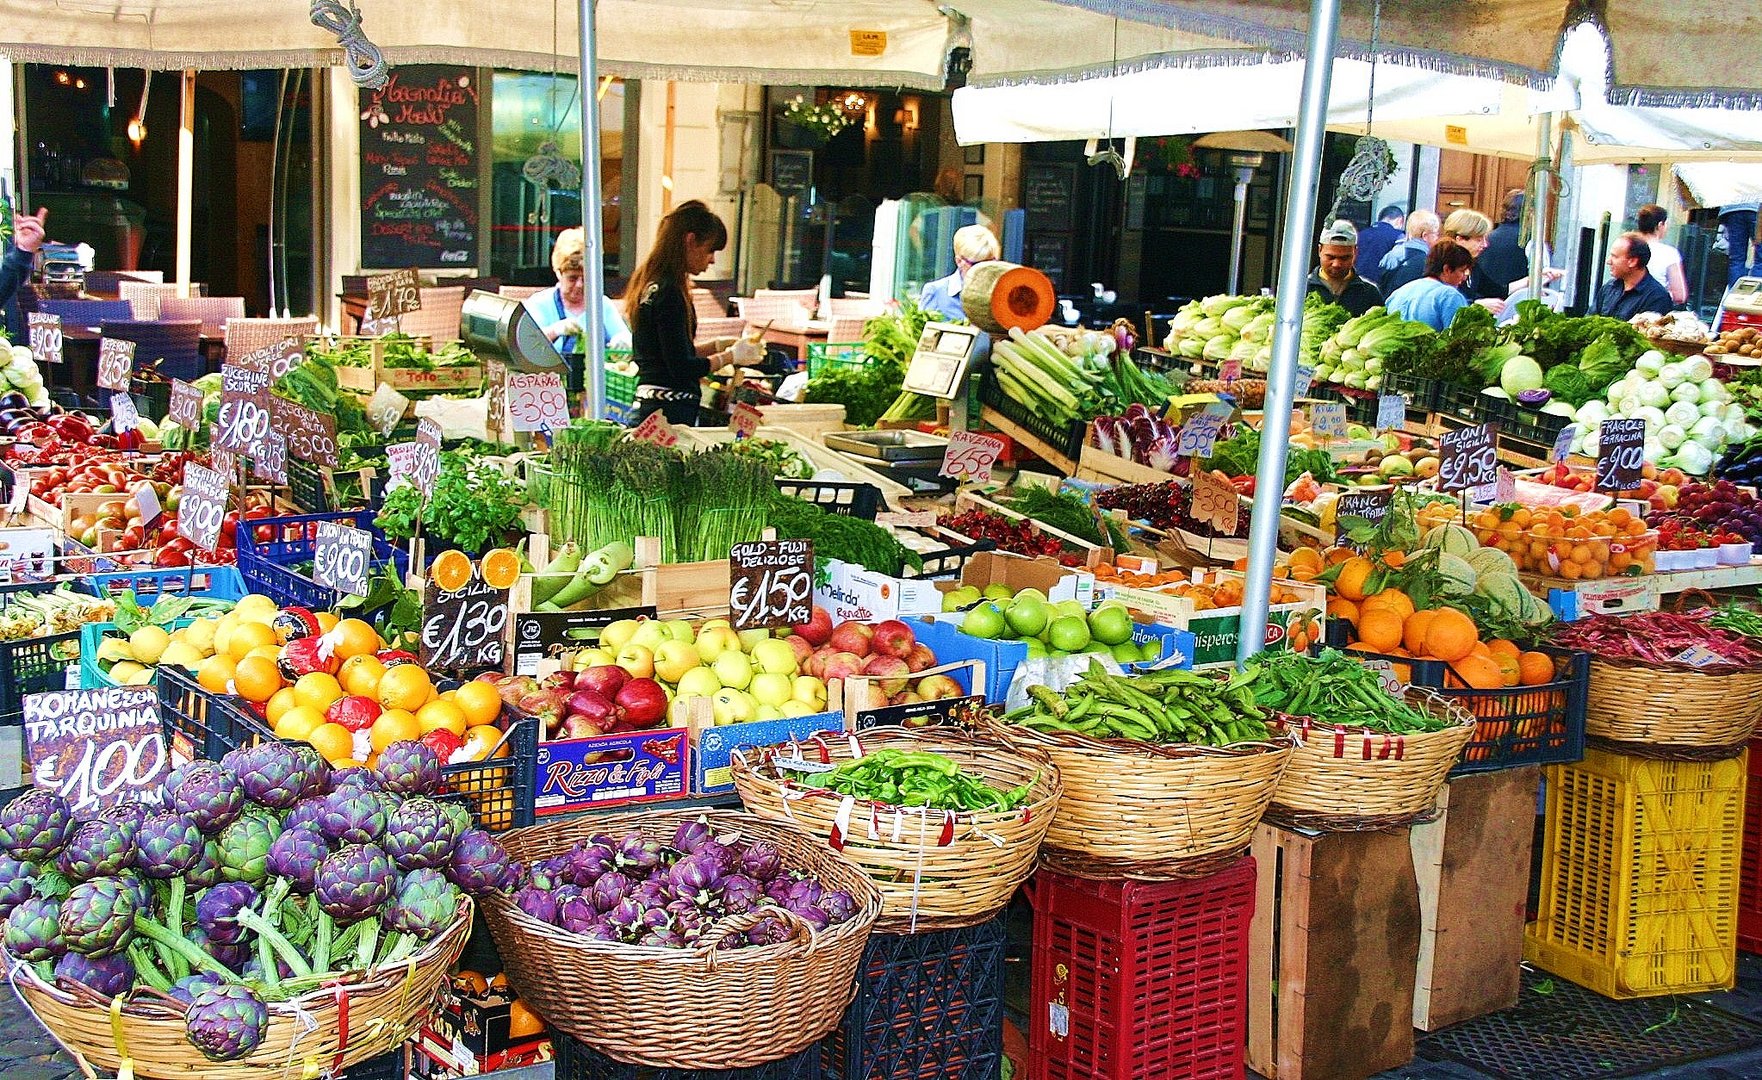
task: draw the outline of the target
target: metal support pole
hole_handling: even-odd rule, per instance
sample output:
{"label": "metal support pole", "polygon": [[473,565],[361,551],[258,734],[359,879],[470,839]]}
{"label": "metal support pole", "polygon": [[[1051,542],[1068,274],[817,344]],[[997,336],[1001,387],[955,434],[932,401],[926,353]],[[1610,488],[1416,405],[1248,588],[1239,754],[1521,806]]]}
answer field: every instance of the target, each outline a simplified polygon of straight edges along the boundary
{"label": "metal support pole", "polygon": [[1233,296],[1239,292],[1242,250],[1244,242],[1246,210],[1249,187],[1254,173],[1254,168],[1237,166],[1236,172],[1230,265],[1229,269],[1227,293]]}
{"label": "metal support pole", "polygon": [[595,20],[596,0],[579,0],[579,89],[582,129],[582,224],[584,236],[583,266],[585,299],[583,346],[584,356],[585,416],[590,419],[603,419],[606,411],[603,305],[604,293],[604,270],[601,179],[601,143]]}
{"label": "metal support pole", "polygon": [[1529,294],[1532,299],[1542,300],[1545,281],[1547,242],[1547,207],[1552,185],[1551,181],[1556,172],[1553,160],[1553,114],[1543,113],[1537,117],[1537,151],[1532,173],[1530,208],[1532,215],[1530,269],[1528,280]]}
{"label": "metal support pole", "polygon": [[190,296],[191,274],[194,156],[195,71],[186,69],[181,73],[180,88],[178,147],[176,188],[174,276],[178,298]]}
{"label": "metal support pole", "polygon": [[1303,88],[1284,214],[1284,233],[1276,297],[1275,322],[1257,474],[1260,479],[1254,500],[1237,660],[1241,662],[1264,649],[1273,565],[1276,555],[1294,389],[1328,101],[1339,14],[1339,0],[1311,0]]}
{"label": "metal support pole", "polygon": [[1555,249],[1565,274],[1559,286],[1569,305],[1576,294],[1577,284],[1578,249],[1581,234],[1578,223],[1579,203],[1579,180],[1574,163],[1573,136],[1571,128],[1564,128],[1560,136],[1559,171],[1563,187],[1562,198],[1555,229]]}

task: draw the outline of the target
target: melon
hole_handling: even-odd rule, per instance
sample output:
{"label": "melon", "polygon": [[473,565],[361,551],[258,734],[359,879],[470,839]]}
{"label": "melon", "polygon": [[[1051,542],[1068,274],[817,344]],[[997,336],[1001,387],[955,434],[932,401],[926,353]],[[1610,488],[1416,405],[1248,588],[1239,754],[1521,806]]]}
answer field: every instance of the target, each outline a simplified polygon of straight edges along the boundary
{"label": "melon", "polygon": [[1489,574],[1481,576],[1478,586],[1480,593],[1497,605],[1507,613],[1521,619],[1524,609],[1524,598],[1529,595],[1527,590],[1515,576],[1502,574]]}
{"label": "melon", "polygon": [[1437,569],[1443,580],[1441,591],[1447,595],[1464,596],[1471,595],[1476,591],[1477,574],[1472,565],[1465,559],[1449,552],[1440,552]]}
{"label": "melon", "polygon": [[1435,526],[1427,532],[1423,540],[1424,547],[1438,550],[1465,559],[1480,546],[1475,534],[1464,526],[1447,522]]}
{"label": "melon", "polygon": [[1507,552],[1491,547],[1479,547],[1465,556],[1468,563],[1473,566],[1477,574],[1515,574],[1516,570],[1515,564]]}

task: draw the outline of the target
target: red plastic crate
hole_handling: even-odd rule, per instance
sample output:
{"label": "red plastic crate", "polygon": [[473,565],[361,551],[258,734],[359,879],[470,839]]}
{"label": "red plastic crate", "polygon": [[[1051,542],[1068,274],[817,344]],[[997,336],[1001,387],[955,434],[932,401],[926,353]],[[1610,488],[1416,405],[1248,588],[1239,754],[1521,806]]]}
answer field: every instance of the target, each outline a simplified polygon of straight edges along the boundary
{"label": "red plastic crate", "polygon": [[1737,948],[1745,952],[1762,954],[1762,784],[1756,781],[1762,774],[1762,737],[1751,742],[1748,763],[1749,782],[1746,786],[1741,869],[1739,887]]}
{"label": "red plastic crate", "polygon": [[1159,883],[1074,878],[1040,869],[1028,884],[1034,912],[1029,1039],[1031,1080],[1111,1080],[1156,1077],[1160,1080],[1239,1080],[1244,1074],[1249,930],[1255,901],[1256,873],[1254,858],[1246,856],[1224,870],[1200,880]]}

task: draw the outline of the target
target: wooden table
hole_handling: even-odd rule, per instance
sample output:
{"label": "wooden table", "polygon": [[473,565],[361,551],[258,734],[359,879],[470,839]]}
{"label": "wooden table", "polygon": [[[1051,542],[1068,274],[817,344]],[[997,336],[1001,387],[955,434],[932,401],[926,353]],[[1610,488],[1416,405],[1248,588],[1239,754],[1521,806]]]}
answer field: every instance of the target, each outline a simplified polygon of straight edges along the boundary
{"label": "wooden table", "polygon": [[818,342],[822,343],[827,340],[830,328],[828,323],[810,323],[802,327],[794,328],[771,327],[763,332],[762,340],[766,343],[777,345],[793,350],[795,357],[803,361],[807,360],[809,345]]}

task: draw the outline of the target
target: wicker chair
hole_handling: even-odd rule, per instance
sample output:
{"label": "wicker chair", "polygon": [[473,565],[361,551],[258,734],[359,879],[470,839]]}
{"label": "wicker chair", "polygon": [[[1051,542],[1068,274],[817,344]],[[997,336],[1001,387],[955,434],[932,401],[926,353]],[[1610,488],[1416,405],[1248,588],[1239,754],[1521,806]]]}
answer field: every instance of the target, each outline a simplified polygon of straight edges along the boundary
{"label": "wicker chair", "polygon": [[522,301],[544,290],[547,286],[501,285],[498,291],[500,295],[508,298]]}
{"label": "wicker chair", "polygon": [[227,320],[224,333],[227,355],[238,357],[277,343],[289,336],[302,339],[317,332],[317,320],[313,317],[300,318],[234,318]]}
{"label": "wicker chair", "polygon": [[170,321],[182,321],[195,318],[202,323],[204,336],[219,337],[223,335],[227,321],[245,316],[245,303],[243,297],[201,297],[181,298],[171,297],[159,301],[159,318]]}
{"label": "wicker chair", "polygon": [[107,320],[128,320],[132,318],[131,304],[123,300],[77,300],[44,298],[37,301],[35,310],[41,313],[59,315],[64,327],[96,327]]}
{"label": "wicker chair", "polygon": [[176,285],[158,284],[135,281],[120,281],[118,287],[121,298],[129,303],[135,320],[148,321],[160,318],[160,301],[177,297]]}
{"label": "wicker chair", "polygon": [[164,377],[192,380],[204,374],[204,364],[200,351],[202,324],[199,320],[167,321],[106,321],[100,324],[103,336],[133,341],[136,345],[134,360],[136,370],[155,366]]}
{"label": "wicker chair", "polygon": [[461,286],[425,287],[420,288],[421,310],[407,313],[400,317],[400,326],[403,333],[414,336],[430,336],[437,347],[459,339],[462,306],[467,290]]}

